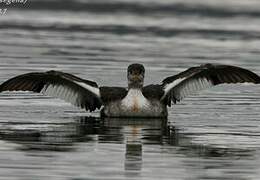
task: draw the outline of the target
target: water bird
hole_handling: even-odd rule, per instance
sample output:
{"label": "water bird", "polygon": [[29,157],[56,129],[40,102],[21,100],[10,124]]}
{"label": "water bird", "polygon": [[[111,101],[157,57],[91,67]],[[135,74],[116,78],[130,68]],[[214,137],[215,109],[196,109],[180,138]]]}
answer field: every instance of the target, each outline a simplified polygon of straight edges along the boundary
{"label": "water bird", "polygon": [[36,72],[23,74],[10,79],[4,82],[0,86],[0,92],[7,91],[31,91],[54,97],[60,98],[77,106],[85,109],[90,112],[101,108],[101,116],[106,117],[155,117],[166,118],[168,115],[167,106],[171,107],[172,104],[175,104],[193,93],[214,86],[225,83],[243,83],[247,82],[256,84],[260,83],[260,77],[252,71],[235,66],[219,64],[205,64],[190,68],[178,74],[166,78],[159,84],[153,84],[144,86],[145,69],[143,65],[135,63],[128,66],[127,72],[128,86],[127,88],[121,87],[98,86],[97,83],[92,81],[83,79],[71,74],[58,71]]}

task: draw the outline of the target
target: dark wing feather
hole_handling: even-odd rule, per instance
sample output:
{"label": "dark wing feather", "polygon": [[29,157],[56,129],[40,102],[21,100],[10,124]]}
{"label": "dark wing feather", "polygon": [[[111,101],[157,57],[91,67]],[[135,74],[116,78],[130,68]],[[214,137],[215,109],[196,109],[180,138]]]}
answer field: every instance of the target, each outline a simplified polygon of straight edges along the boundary
{"label": "dark wing feather", "polygon": [[60,98],[77,106],[83,108],[87,110],[93,111],[97,108],[100,108],[102,104],[100,98],[99,89],[96,83],[91,81],[82,79],[70,74],[57,71],[47,71],[49,72],[37,73],[39,72],[33,73],[29,73],[17,76],[6,81],[0,85],[0,92],[5,91],[31,91],[41,93],[52,96]]}
{"label": "dark wing feather", "polygon": [[214,64],[206,64],[196,67],[189,68],[189,69],[178,74],[167,78],[163,80],[162,85],[164,89],[164,95],[161,100],[165,100],[170,107],[172,101],[175,103],[185,97],[191,94],[196,91],[202,90],[206,88],[220,84],[227,83],[245,83],[243,82],[253,83],[257,84],[260,83],[260,77],[256,74],[246,69],[234,66]]}
{"label": "dark wing feather", "polygon": [[152,85],[148,85],[142,88],[142,92],[145,98],[146,97],[148,99],[156,99],[160,100],[164,94],[163,86],[162,85],[158,85],[150,84]]}
{"label": "dark wing feather", "polygon": [[119,87],[100,87],[100,93],[101,99],[104,104],[107,104],[112,101],[122,100],[127,94],[127,90],[125,88]]}

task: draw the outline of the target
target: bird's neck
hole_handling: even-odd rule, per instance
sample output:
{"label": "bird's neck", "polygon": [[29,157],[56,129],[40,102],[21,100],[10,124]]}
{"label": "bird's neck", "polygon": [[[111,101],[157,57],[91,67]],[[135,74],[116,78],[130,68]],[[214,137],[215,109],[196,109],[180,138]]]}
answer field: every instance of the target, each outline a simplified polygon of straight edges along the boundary
{"label": "bird's neck", "polygon": [[141,90],[143,86],[143,83],[129,82],[128,83],[128,87],[129,91],[131,89],[140,89]]}

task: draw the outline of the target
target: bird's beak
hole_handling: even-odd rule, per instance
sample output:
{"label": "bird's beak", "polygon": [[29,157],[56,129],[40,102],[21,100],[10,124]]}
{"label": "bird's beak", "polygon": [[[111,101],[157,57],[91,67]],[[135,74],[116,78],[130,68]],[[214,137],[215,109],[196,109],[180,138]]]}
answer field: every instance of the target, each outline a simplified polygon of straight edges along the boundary
{"label": "bird's beak", "polygon": [[141,79],[140,75],[133,75],[132,79],[135,81],[139,81]]}

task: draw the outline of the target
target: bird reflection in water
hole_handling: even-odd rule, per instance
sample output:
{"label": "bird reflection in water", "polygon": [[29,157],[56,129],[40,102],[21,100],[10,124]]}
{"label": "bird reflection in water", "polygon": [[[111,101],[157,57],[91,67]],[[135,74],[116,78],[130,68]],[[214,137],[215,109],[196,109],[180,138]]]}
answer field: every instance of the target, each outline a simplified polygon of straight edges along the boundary
{"label": "bird reflection in water", "polygon": [[[192,143],[192,137],[197,134],[185,134],[170,123],[165,119],[136,119],[108,118],[102,119],[94,117],[78,117],[67,123],[30,123],[26,124],[12,123],[7,122],[6,124],[2,123],[0,129],[0,139],[4,141],[12,142],[18,145],[14,147],[25,152],[50,151],[70,151],[77,152],[79,147],[78,144],[82,143],[86,145],[97,144],[103,144],[120,145],[124,144],[124,167],[126,175],[130,176],[134,173],[140,173],[142,170],[144,165],[143,160],[145,154],[150,153],[145,150],[150,149],[151,145],[155,145],[158,152],[176,155],[177,154],[181,154],[190,159],[193,157],[199,157],[207,159],[219,157],[238,158],[247,158],[255,153],[251,150],[247,150],[227,148],[219,148],[211,146],[196,144]],[[194,169],[197,173],[197,168],[201,169],[208,168],[208,164],[199,164],[195,161],[190,160],[190,161],[185,162],[192,172]],[[222,163],[218,161],[213,163]],[[109,151],[107,155],[109,156]]]}
{"label": "bird reflection in water", "polygon": [[[126,118],[105,118],[104,120],[104,124],[106,127],[113,128],[117,128],[121,129],[122,136],[124,137],[124,143],[126,144],[125,155],[125,168],[126,172],[137,172],[141,171],[142,167],[143,144],[148,142],[150,140],[148,139],[152,140],[150,143],[156,139],[160,139],[164,135],[163,132],[165,132],[165,128],[167,127],[167,119],[154,119],[140,118],[136,119]],[[151,137],[152,134],[155,138],[155,139],[151,138],[152,139],[146,137]],[[156,138],[156,134],[157,134],[160,138]]]}
{"label": "bird reflection in water", "polygon": [[[79,142],[89,142],[108,143],[125,144],[125,170],[130,171],[132,170],[137,171],[142,169],[142,149],[143,144],[161,144],[162,136],[169,135],[169,127],[166,119],[145,119],[137,118],[139,119],[107,118],[102,119],[94,117],[79,117],[70,123],[52,123],[40,124],[35,123],[23,124],[23,129],[17,129],[17,124],[13,123],[7,124],[0,129],[0,138],[3,140],[14,142],[20,145],[16,148],[25,151],[74,151],[77,147],[73,145]],[[36,128],[31,128],[33,126]]]}

